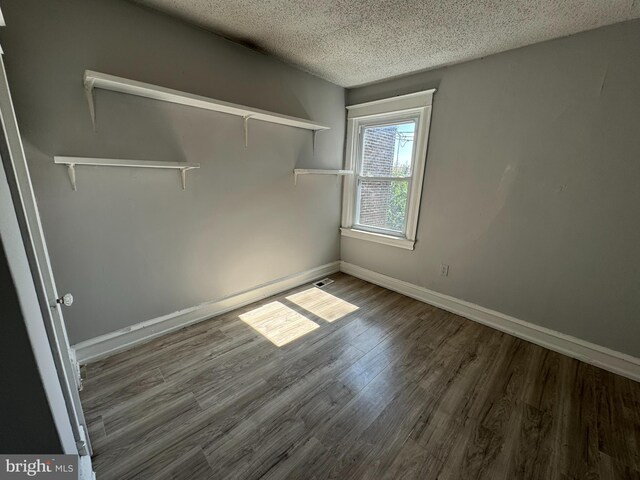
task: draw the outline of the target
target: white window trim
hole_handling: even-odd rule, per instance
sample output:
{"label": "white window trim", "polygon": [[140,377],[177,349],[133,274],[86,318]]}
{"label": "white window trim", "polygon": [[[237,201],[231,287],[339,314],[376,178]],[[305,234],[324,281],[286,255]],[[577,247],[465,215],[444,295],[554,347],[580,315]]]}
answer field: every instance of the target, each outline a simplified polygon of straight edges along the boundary
{"label": "white window trim", "polygon": [[346,156],[346,169],[355,171],[357,167],[358,143],[358,135],[360,123],[373,120],[377,117],[384,118],[395,114],[418,115],[418,121],[416,127],[416,140],[413,164],[413,177],[409,190],[409,197],[407,201],[407,217],[405,234],[396,236],[391,234],[384,234],[368,231],[354,227],[354,218],[356,206],[356,183],[357,175],[344,177],[342,224],[341,232],[343,236],[376,242],[387,245],[413,250],[415,245],[419,212],[422,190],[431,117],[432,102],[435,89],[431,89],[406,95],[360,104],[347,107],[348,113]]}

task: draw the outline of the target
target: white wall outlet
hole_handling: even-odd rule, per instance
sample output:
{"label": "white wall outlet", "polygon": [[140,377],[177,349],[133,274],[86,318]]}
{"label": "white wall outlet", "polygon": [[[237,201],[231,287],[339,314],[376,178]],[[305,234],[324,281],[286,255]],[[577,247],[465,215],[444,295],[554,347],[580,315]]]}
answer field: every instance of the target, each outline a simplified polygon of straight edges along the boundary
{"label": "white wall outlet", "polygon": [[449,265],[445,264],[441,264],[440,275],[444,277],[448,276],[449,270]]}

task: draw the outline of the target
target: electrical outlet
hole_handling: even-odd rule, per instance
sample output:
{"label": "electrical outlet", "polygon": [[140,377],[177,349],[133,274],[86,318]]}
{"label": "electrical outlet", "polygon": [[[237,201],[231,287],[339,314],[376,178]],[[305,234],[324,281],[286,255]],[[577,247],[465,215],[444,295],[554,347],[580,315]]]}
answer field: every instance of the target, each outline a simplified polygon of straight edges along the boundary
{"label": "electrical outlet", "polygon": [[445,264],[441,264],[441,266],[440,275],[444,277],[448,276],[449,270],[449,265]]}

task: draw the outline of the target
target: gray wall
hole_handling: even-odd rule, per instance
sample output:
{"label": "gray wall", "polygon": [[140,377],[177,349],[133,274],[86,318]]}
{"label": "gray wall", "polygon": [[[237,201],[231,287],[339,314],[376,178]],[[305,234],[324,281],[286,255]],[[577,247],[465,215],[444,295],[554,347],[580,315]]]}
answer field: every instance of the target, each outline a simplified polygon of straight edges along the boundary
{"label": "gray wall", "polygon": [[[350,238],[342,238],[342,260],[632,355],[640,356],[640,22],[634,21],[492,56],[488,58],[347,91],[348,105],[435,87],[439,88],[435,96],[416,250],[408,251]],[[449,277],[439,277],[440,263],[450,264]]]}
{"label": "gray wall", "polygon": [[[331,177],[300,178],[297,188],[293,185],[293,167],[341,168],[344,136],[344,90],[280,62],[169,17],[120,0],[2,0],[7,27],[0,34],[10,84],[59,290],[73,292],[77,302],[65,312],[70,338],[73,343],[218,298],[339,259],[340,188]],[[241,118],[97,90],[97,131],[93,132],[81,78],[86,68],[328,124],[332,130],[318,134],[314,159],[310,131],[257,122],[250,124],[249,148],[244,148]],[[201,162],[202,169],[188,174],[188,189],[182,192],[177,172],[89,167],[77,168],[78,192],[71,191],[65,167],[53,165],[53,155]]]}
{"label": "gray wall", "polygon": [[2,310],[0,325],[0,386],[0,450],[1,454],[52,453],[62,453],[61,446],[29,340],[13,280],[10,273],[3,245],[0,242],[0,303]]}

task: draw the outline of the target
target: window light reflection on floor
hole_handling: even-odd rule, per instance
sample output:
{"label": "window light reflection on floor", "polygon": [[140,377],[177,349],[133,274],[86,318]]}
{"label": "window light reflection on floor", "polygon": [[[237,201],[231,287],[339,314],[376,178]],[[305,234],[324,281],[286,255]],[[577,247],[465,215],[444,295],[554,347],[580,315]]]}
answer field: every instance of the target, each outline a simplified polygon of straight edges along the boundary
{"label": "window light reflection on floor", "polygon": [[335,321],[359,309],[360,308],[331,294],[318,288],[313,287],[304,291],[286,297],[286,299],[326,321],[331,322]]}
{"label": "window light reflection on floor", "polygon": [[250,311],[244,314],[240,315],[240,319],[269,340],[278,347],[282,346],[318,328],[318,324],[281,303],[277,301],[275,301]]}

